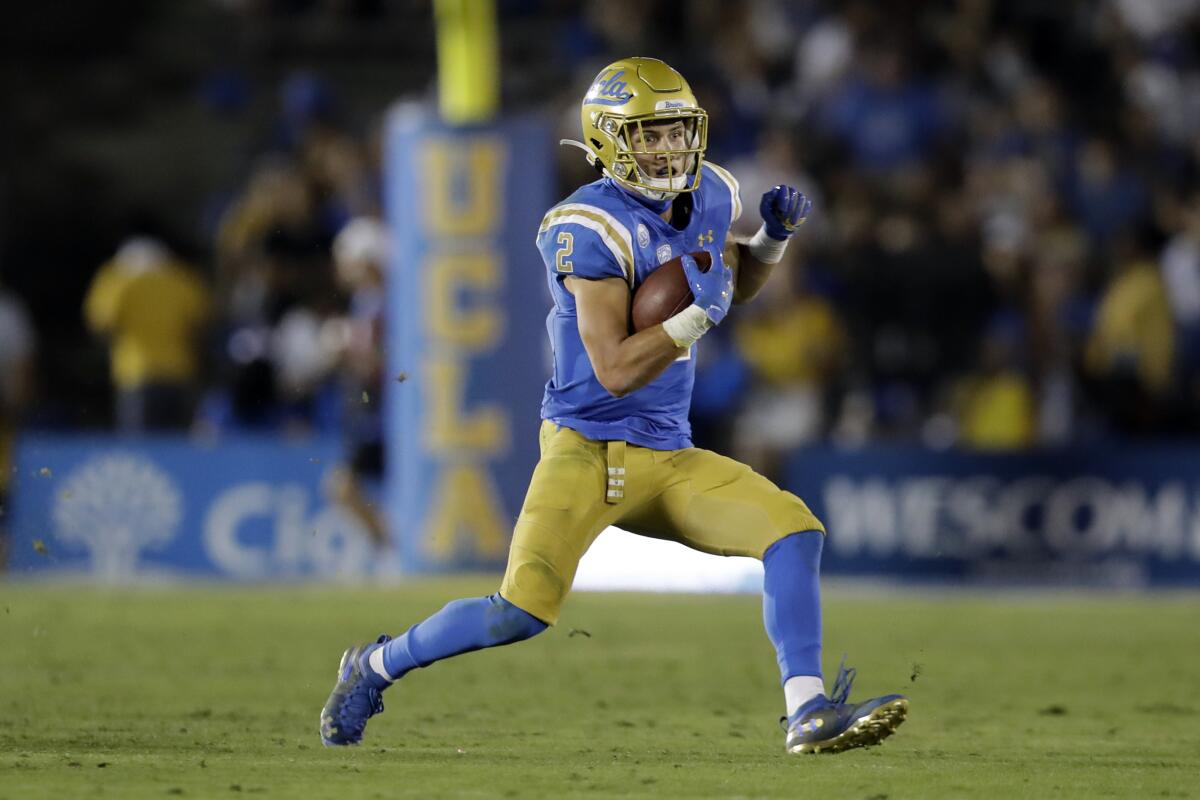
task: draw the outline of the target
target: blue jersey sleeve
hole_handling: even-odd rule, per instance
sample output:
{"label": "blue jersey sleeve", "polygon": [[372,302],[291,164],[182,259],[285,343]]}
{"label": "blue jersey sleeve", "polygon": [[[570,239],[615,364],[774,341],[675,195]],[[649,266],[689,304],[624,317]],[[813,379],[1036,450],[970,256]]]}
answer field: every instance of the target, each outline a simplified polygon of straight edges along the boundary
{"label": "blue jersey sleeve", "polygon": [[742,209],[739,181],[727,170],[710,161],[705,161],[703,166],[707,168],[711,176],[706,176],[723,186],[728,193],[729,199],[730,226],[741,217]]}
{"label": "blue jersey sleeve", "polygon": [[627,229],[611,215],[596,207],[576,205],[557,207],[547,214],[539,230],[537,244],[546,265],[552,275],[559,277],[573,276],[592,280],[618,277],[632,283],[633,267],[632,249]]}

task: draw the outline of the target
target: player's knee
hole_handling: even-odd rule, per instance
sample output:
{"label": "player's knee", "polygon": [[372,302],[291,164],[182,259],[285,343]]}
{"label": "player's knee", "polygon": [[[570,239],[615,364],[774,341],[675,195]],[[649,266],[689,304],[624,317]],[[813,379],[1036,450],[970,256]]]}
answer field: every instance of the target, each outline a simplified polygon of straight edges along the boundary
{"label": "player's knee", "polygon": [[768,537],[759,558],[765,562],[770,552],[795,547],[799,539],[813,539],[818,553],[824,542],[825,529],[822,523],[799,498],[789,492],[781,491],[772,499],[770,510],[774,531]]}
{"label": "player's knee", "polygon": [[500,643],[511,643],[531,638],[548,628],[547,624],[497,594],[493,594],[489,598],[491,609],[489,616],[489,634]]}

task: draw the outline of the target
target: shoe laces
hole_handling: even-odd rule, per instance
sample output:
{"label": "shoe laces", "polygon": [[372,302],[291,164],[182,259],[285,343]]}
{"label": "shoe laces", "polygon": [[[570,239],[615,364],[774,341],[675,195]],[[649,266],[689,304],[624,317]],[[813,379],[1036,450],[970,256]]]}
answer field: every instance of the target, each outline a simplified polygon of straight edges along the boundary
{"label": "shoe laces", "polygon": [[371,714],[374,715],[382,712],[384,709],[382,693],[377,689],[368,685],[367,693],[372,709]]}
{"label": "shoe laces", "polygon": [[[384,709],[381,692],[364,682],[346,695],[340,706],[338,715],[339,726],[344,730],[351,732],[351,736],[360,735],[368,718],[382,712]],[[364,698],[370,709],[367,713],[363,714],[356,713],[355,706],[359,706]]]}
{"label": "shoe laces", "polygon": [[831,702],[836,705],[841,705],[846,703],[857,673],[856,669],[852,667],[845,667],[846,655],[844,654],[839,665],[839,670],[829,697]]}
{"label": "shoe laces", "polygon": [[[364,672],[362,673],[362,685],[366,687],[367,697],[372,709],[370,715],[374,715],[382,712],[384,708],[381,691],[371,684]],[[381,645],[391,640],[392,637],[386,634],[381,634],[376,641],[376,645]],[[361,667],[359,667],[361,673]]]}
{"label": "shoe laces", "polygon": [[[344,697],[339,709],[342,724],[346,724],[348,715],[357,716],[355,706],[361,707],[364,698],[370,710],[361,717],[361,722],[365,724],[366,719],[384,711],[382,692],[373,686],[360,671],[359,678],[356,684]],[[348,727],[359,727],[356,725]],[[359,669],[356,664],[355,669]]]}

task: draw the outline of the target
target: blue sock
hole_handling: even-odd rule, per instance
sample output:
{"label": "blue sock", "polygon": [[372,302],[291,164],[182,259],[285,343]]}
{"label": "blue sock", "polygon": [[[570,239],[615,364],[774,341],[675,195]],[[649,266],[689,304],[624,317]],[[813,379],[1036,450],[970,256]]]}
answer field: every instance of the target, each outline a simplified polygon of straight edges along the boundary
{"label": "blue sock", "polygon": [[425,620],[414,625],[404,634],[386,643],[383,650],[384,668],[394,680],[417,667],[424,667],[443,659],[463,653],[524,640],[544,631],[548,625],[494,593],[490,596],[455,600]]}
{"label": "blue sock", "polygon": [[822,624],[819,587],[819,572],[824,536],[819,530],[792,534],[772,544],[764,553],[764,623],[767,634],[775,648],[783,682],[791,677],[803,675],[821,677]]}

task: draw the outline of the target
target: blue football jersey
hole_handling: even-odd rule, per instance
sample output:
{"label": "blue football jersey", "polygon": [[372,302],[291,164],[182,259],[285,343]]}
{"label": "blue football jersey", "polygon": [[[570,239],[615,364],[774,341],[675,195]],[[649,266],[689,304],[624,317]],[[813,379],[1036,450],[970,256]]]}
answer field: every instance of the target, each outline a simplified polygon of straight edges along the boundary
{"label": "blue football jersey", "polygon": [[594,440],[619,440],[654,449],[669,450],[691,447],[691,429],[688,417],[695,370],[692,351],[674,362],[653,382],[623,397],[614,397],[599,383],[579,333],[574,296],[563,286],[566,277],[589,279],[622,278],[634,292],[648,274],[661,264],[679,255],[708,249],[716,256],[722,251],[729,228],[742,212],[737,183],[728,170],[704,161],[700,185],[691,195],[693,207],[686,229],[678,230],[607,177],[584,186],[544,215],[536,241],[543,258],[554,303],[546,322],[553,353],[553,374],[546,385],[541,417],[572,429]]}

